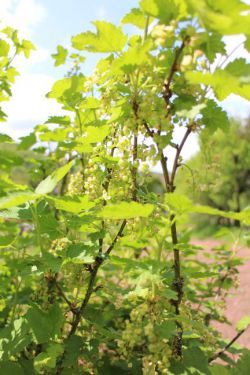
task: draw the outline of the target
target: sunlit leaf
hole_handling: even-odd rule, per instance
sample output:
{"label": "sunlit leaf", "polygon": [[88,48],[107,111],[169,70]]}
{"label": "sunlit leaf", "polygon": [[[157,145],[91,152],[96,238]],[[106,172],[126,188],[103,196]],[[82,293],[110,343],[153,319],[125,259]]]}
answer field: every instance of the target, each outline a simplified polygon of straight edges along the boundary
{"label": "sunlit leaf", "polygon": [[142,204],[135,202],[120,202],[122,203],[112,204],[106,205],[102,210],[99,215],[101,217],[108,219],[115,219],[113,220],[122,219],[126,219],[138,217],[148,217],[152,212],[154,208],[154,206],[150,204]]}
{"label": "sunlit leaf", "polygon": [[97,21],[93,22],[96,28],[96,34],[90,31],[82,33],[77,35],[72,38],[72,43],[73,47],[79,50],[85,50],[93,52],[117,52],[122,51],[125,45],[127,38],[123,33],[121,28],[114,25],[105,21]]}
{"label": "sunlit leaf", "polygon": [[44,180],[40,182],[35,191],[36,194],[47,194],[53,191],[58,183],[69,171],[72,167],[74,162],[72,161],[58,169],[50,175]]}

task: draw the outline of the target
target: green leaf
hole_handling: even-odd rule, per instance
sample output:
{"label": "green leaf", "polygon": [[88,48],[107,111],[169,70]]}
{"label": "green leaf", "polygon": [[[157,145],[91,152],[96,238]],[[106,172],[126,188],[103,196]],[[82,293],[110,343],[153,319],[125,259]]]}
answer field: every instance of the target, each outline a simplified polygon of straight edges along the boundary
{"label": "green leaf", "polygon": [[167,24],[172,20],[174,19],[178,20],[187,14],[187,6],[185,1],[180,0],[141,0],[140,5],[143,11],[147,14],[159,19],[163,22]]}
{"label": "green leaf", "polygon": [[241,221],[247,225],[250,225],[250,209],[246,209],[240,212],[223,211],[209,206],[203,205],[194,205],[191,200],[187,197],[183,195],[176,193],[166,193],[164,197],[164,201],[167,206],[174,211],[179,214],[188,213],[197,213],[211,215],[220,216],[232,219]]}
{"label": "green leaf", "polygon": [[204,73],[196,71],[186,71],[185,75],[190,84],[203,84],[207,86],[211,86],[212,87],[217,98],[221,101],[228,97],[229,95],[233,93],[242,97],[250,101],[250,84],[245,84],[244,78],[242,82],[240,77],[230,74],[230,71],[220,69],[216,69],[213,74],[211,73]]}
{"label": "green leaf", "polygon": [[68,135],[73,129],[74,128],[67,127],[65,128],[57,128],[52,131],[47,131],[43,133],[39,134],[39,139],[42,141],[62,142],[68,140]]}
{"label": "green leaf", "polygon": [[0,235],[0,248],[4,248],[10,246],[11,244],[15,242],[16,238],[17,237],[13,237],[13,235],[8,235],[4,236]]}
{"label": "green leaf", "polygon": [[225,54],[226,52],[225,48],[225,44],[222,40],[222,35],[216,32],[212,32],[214,33],[205,33],[198,36],[204,38],[204,42],[203,40],[199,47],[202,51],[203,50],[209,61],[211,63],[213,62],[217,54]]}
{"label": "green leaf", "polygon": [[4,27],[1,31],[3,33],[9,38],[11,38],[14,31],[15,30],[11,27],[9,26]]}
{"label": "green leaf", "polygon": [[96,34],[90,31],[82,33],[77,35],[72,38],[72,46],[79,50],[85,50],[93,52],[98,52],[102,53],[109,52],[117,52],[122,51],[126,43],[127,39],[126,35],[123,34],[121,27],[117,27],[111,23],[104,21],[97,21],[93,22],[96,28]]}
{"label": "green leaf", "polygon": [[201,205],[196,205],[192,207],[192,212],[220,216],[232,219],[241,221],[247,225],[249,225],[250,223],[250,209],[246,209],[238,213],[229,211],[228,212],[222,211],[218,209],[207,206]]}
{"label": "green leaf", "polygon": [[124,52],[123,52],[121,56],[113,62],[112,67],[112,71],[115,73],[119,73],[119,69],[126,73],[130,73],[136,68],[141,65],[143,65],[147,64],[150,58],[150,56],[149,52],[152,46],[152,42],[149,38],[147,41],[142,44],[141,43],[140,41],[136,43],[134,43]]}
{"label": "green leaf", "polygon": [[144,29],[146,24],[146,18],[144,13],[138,8],[132,8],[130,12],[123,17],[122,22],[124,24],[131,24],[141,29]]}
{"label": "green leaf", "polygon": [[67,49],[60,45],[58,45],[57,48],[57,53],[53,54],[52,55],[52,56],[55,60],[54,66],[59,66],[65,63],[68,53]]}
{"label": "green leaf", "polygon": [[0,142],[7,143],[14,143],[14,140],[9,136],[5,134],[0,134]]}
{"label": "green leaf", "polygon": [[101,211],[99,214],[100,217],[107,219],[111,219],[115,220],[120,219],[126,219],[138,217],[148,217],[152,212],[154,208],[155,207],[151,204],[142,204],[135,202],[120,202],[122,203],[112,204],[106,205]]}
{"label": "green leaf", "polygon": [[197,13],[203,25],[209,30],[217,31],[222,35],[228,35],[244,33],[247,34],[249,33],[249,6],[241,1],[235,0],[226,1],[224,0],[213,1],[209,1],[200,0],[199,2],[192,0],[189,2],[192,4],[193,12]]}
{"label": "green leaf", "polygon": [[83,251],[77,256],[73,257],[69,257],[65,258],[62,264],[62,268],[64,265],[71,264],[89,264],[93,263],[95,259],[93,256],[88,254],[87,252]]}
{"label": "green leaf", "polygon": [[19,74],[15,68],[13,67],[9,67],[6,72],[6,76],[8,80],[12,83],[16,82],[15,81],[15,77],[19,75]]}
{"label": "green leaf", "polygon": [[244,353],[241,357],[237,362],[236,367],[231,369],[231,375],[249,375],[250,363],[250,351],[248,350],[244,352]]}
{"label": "green leaf", "polygon": [[242,58],[239,58],[235,60],[227,65],[225,69],[228,72],[232,75],[240,78],[240,81],[244,82],[250,82],[249,80],[250,78],[250,64],[248,64],[246,60]]}
{"label": "green leaf", "polygon": [[93,97],[89,97],[85,98],[83,102],[80,104],[79,108],[82,109],[96,109],[100,108],[101,103],[100,102],[99,100]]}
{"label": "green leaf", "polygon": [[224,366],[219,364],[216,364],[210,367],[210,369],[211,375],[230,375],[230,371]]}
{"label": "green leaf", "polygon": [[20,364],[17,363],[12,361],[2,361],[4,362],[0,362],[0,373],[4,375],[25,375],[24,371],[23,370],[20,365]]}
{"label": "green leaf", "polygon": [[181,195],[177,193],[166,193],[164,197],[164,202],[168,205],[170,209],[180,214],[183,213],[188,212],[192,209],[193,205],[191,201],[188,197]]}
{"label": "green leaf", "polygon": [[70,89],[71,87],[71,79],[69,78],[64,78],[55,82],[53,86],[52,85],[52,89],[47,95],[48,98],[52,98],[56,99],[62,96],[66,90]]}
{"label": "green leaf", "polygon": [[19,143],[18,148],[22,150],[26,150],[28,149],[36,143],[36,135],[32,132],[27,136],[25,136],[20,138],[21,142]]}
{"label": "green leaf", "polygon": [[244,45],[246,50],[249,52],[250,52],[250,36],[247,36],[246,40]]}
{"label": "green leaf", "polygon": [[176,113],[179,117],[183,117],[191,119],[193,119],[198,115],[200,114],[202,109],[207,106],[203,103],[202,104],[198,104],[194,106],[189,110],[188,109],[184,109],[180,111],[177,111]]}
{"label": "green leaf", "polygon": [[53,124],[66,125],[70,125],[71,121],[70,117],[68,116],[50,116],[46,122],[44,123],[47,124]]}
{"label": "green leaf", "polygon": [[37,343],[45,343],[54,338],[55,336],[60,334],[61,326],[63,322],[63,314],[59,306],[60,305],[53,304],[48,311],[44,311],[40,309],[40,307],[34,305],[27,312],[26,316],[29,326],[33,333],[35,339]]}
{"label": "green leaf", "polygon": [[80,356],[81,351],[84,346],[84,341],[83,337],[73,335],[68,339],[66,340],[65,345],[65,358],[64,363],[66,367],[74,365],[77,361],[77,360]]}
{"label": "green leaf", "polygon": [[89,201],[88,197],[86,196],[77,196],[69,197],[65,196],[63,197],[48,197],[49,200],[53,202],[53,203],[57,209],[73,213],[80,213],[81,211],[85,211],[90,209],[94,207],[97,203]]}
{"label": "green leaf", "polygon": [[250,316],[245,316],[241,318],[237,323],[236,327],[238,331],[240,331],[246,329],[250,324]]}
{"label": "green leaf", "polygon": [[84,90],[84,85],[86,78],[81,74],[73,75],[69,77],[56,81],[52,87],[51,91],[45,95],[49,98],[55,99],[60,103],[62,102],[68,106],[64,107],[71,110],[74,109],[74,112],[77,105],[78,106],[82,99],[82,94]]}
{"label": "green leaf", "polygon": [[104,125],[102,126],[88,126],[88,127],[84,129],[84,134],[82,138],[78,138],[78,142],[85,144],[87,144],[101,142],[106,138],[110,131],[110,129],[109,125]]}
{"label": "green leaf", "polygon": [[29,329],[27,322],[25,318],[19,318],[12,323],[7,327],[0,330],[0,356],[2,360],[12,357],[20,352],[31,343],[32,338],[30,334]]}
{"label": "green leaf", "polygon": [[0,39],[0,57],[3,57],[8,56],[9,51],[10,47],[8,43],[4,40]]}
{"label": "green leaf", "polygon": [[36,200],[38,197],[38,195],[32,192],[28,191],[21,191],[19,192],[11,193],[4,197],[0,198],[0,209],[6,209],[17,206],[21,205],[30,201]]}
{"label": "green leaf", "polygon": [[[183,360],[185,367],[189,369],[191,373],[199,375],[204,374],[209,375],[208,362],[208,361],[205,355],[199,347],[191,347],[184,351],[183,358]],[[195,370],[199,370],[200,371],[195,371]]]}
{"label": "green leaf", "polygon": [[31,49],[32,50],[36,50],[35,46],[28,40],[23,40],[21,46],[18,47],[18,51],[19,51],[23,52],[26,58],[29,58],[30,54]]}
{"label": "green leaf", "polygon": [[53,191],[58,183],[69,171],[71,169],[74,162],[74,161],[69,162],[69,163],[58,169],[41,182],[40,183],[37,187],[35,191],[36,194],[47,194]]}
{"label": "green leaf", "polygon": [[225,131],[229,128],[229,120],[226,112],[221,109],[216,103],[214,100],[209,99],[206,104],[205,109],[204,107],[201,111],[202,116],[203,114],[203,122],[206,128],[209,132],[213,132],[219,128]]}
{"label": "green leaf", "polygon": [[44,369],[52,369],[56,367],[56,361],[58,357],[62,354],[64,350],[62,345],[57,343],[52,343],[47,347],[46,351],[39,354],[35,357],[34,363],[34,367],[37,372],[41,373],[40,371]]}

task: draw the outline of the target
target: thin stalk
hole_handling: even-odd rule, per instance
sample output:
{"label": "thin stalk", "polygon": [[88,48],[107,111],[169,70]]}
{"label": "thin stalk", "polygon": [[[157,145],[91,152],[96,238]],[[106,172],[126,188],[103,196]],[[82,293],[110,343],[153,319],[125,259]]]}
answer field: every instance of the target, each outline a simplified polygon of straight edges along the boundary
{"label": "thin stalk", "polygon": [[210,363],[221,356],[226,351],[233,345],[236,340],[250,327],[248,326],[244,329],[243,329],[236,334],[233,338],[223,349],[216,353],[209,359],[209,363]]}
{"label": "thin stalk", "polygon": [[[122,235],[124,229],[126,225],[126,220],[123,220],[119,230],[114,238],[112,242],[106,251],[102,256],[97,256],[90,272],[90,277],[87,289],[83,300],[79,309],[75,311],[74,319],[72,324],[71,329],[68,334],[67,339],[74,335],[80,323],[84,313],[86,307],[95,289],[94,287],[98,271],[100,267],[103,263],[109,254],[110,254],[118,240]],[[65,351],[58,360],[57,365],[56,375],[62,374],[63,369],[63,363],[65,356]]]}
{"label": "thin stalk", "polygon": [[36,234],[38,246],[40,248],[41,254],[41,256],[44,252],[41,235],[41,233],[39,221],[37,210],[37,203],[35,203],[34,206],[31,204],[29,205],[31,210],[32,215],[35,225]]}

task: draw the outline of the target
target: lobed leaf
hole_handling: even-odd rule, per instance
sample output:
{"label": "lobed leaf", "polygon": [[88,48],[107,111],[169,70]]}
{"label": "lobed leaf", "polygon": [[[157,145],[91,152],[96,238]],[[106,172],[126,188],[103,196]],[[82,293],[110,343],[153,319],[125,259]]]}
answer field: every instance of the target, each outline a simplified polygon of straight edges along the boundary
{"label": "lobed leaf", "polygon": [[47,194],[53,191],[58,183],[69,171],[72,168],[74,161],[69,162],[69,163],[58,169],[41,182],[40,183],[37,187],[35,191],[36,194]]}
{"label": "lobed leaf", "polygon": [[99,214],[100,217],[107,219],[111,219],[115,220],[120,219],[128,219],[138,217],[147,217],[153,212],[154,206],[151,204],[143,204],[136,202],[123,202],[119,203],[106,205]]}

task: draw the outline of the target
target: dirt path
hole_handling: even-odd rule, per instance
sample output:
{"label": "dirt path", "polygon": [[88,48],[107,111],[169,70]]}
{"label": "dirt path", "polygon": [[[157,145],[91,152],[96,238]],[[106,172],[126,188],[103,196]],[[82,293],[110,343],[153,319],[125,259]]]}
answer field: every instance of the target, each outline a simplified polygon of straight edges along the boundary
{"label": "dirt path", "polygon": [[[250,315],[250,260],[247,260],[244,265],[238,267],[239,271],[240,285],[238,289],[231,291],[231,296],[228,297],[226,301],[227,302],[227,306],[225,314],[228,320],[233,324],[229,325],[217,323],[215,325],[222,334],[224,338],[231,339],[235,336],[237,332],[235,328],[236,324],[243,316]],[[203,246],[207,250],[211,249],[221,243],[219,241],[211,240],[196,240],[191,242],[195,243],[194,244]],[[243,346],[250,348],[250,327],[248,330],[236,341]],[[250,258],[250,249],[244,248],[239,248],[237,255],[243,258]]]}

